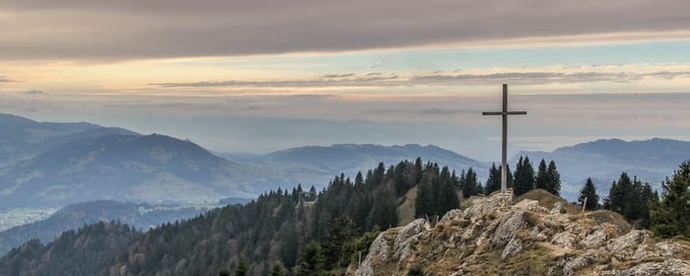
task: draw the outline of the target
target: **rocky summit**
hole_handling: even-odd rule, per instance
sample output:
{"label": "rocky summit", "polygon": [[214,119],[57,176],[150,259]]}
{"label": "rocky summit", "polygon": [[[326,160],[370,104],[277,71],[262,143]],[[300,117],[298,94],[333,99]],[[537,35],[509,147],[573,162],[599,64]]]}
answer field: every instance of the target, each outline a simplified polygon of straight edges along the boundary
{"label": "rocky summit", "polygon": [[608,211],[581,212],[579,208],[543,190],[534,190],[514,199],[511,192],[507,194],[495,193],[487,197],[473,197],[463,210],[451,210],[435,224],[423,219],[416,220],[404,226],[383,231],[371,245],[369,252],[358,267],[351,267],[348,272],[355,275],[406,275],[411,271],[421,272],[425,275],[690,275],[690,243],[682,240],[663,240],[655,238],[652,232],[633,229],[619,214]]}

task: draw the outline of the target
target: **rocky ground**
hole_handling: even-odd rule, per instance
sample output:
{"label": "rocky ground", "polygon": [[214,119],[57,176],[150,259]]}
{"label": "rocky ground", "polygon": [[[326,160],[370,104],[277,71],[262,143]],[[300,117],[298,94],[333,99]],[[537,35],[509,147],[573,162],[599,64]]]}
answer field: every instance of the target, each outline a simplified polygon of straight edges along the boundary
{"label": "rocky ground", "polygon": [[512,193],[506,194],[495,193],[487,197],[473,197],[472,204],[463,210],[451,210],[435,226],[421,218],[404,226],[383,231],[373,243],[368,254],[359,268],[351,267],[348,274],[361,275],[405,275],[414,267],[421,268],[425,275],[690,275],[690,242],[679,240],[662,240],[655,238],[651,232],[644,230],[632,230],[620,215],[607,211],[586,212],[582,214],[578,208],[542,190],[534,190],[518,198],[513,198]]}

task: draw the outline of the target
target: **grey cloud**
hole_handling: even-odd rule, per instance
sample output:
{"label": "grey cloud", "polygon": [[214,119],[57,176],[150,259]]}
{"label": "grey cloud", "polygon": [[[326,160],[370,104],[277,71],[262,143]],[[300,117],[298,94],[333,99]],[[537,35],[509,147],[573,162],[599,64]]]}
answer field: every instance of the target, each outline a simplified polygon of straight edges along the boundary
{"label": "grey cloud", "polygon": [[661,71],[663,72],[640,73],[618,72],[581,72],[569,73],[547,72],[512,72],[488,74],[437,74],[417,76],[411,78],[409,82],[418,85],[451,85],[455,84],[468,85],[483,85],[509,81],[514,84],[522,84],[526,85],[535,84],[566,83],[607,82],[627,83],[636,81],[646,77],[653,77],[657,78],[670,79],[681,76],[690,76],[690,72],[673,72]]}
{"label": "grey cloud", "polygon": [[327,75],[323,78],[313,79],[289,80],[253,81],[237,81],[233,80],[223,81],[205,81],[195,82],[173,83],[153,83],[149,85],[170,88],[207,87],[267,87],[283,87],[287,88],[302,87],[344,87],[367,86],[397,86],[401,84],[396,80],[400,80],[399,76],[393,73],[382,75],[367,75],[361,76],[353,74],[331,75]]}
{"label": "grey cloud", "polygon": [[4,76],[0,76],[0,83],[5,82],[13,82],[13,81]]}
{"label": "grey cloud", "polygon": [[449,72],[436,71],[430,74],[425,74],[404,78],[394,73],[342,74],[334,74],[326,75],[322,78],[293,80],[245,81],[230,80],[226,81],[208,81],[173,83],[153,83],[149,85],[168,88],[235,87],[276,88],[309,88],[332,87],[392,87],[472,85],[491,85],[502,82],[508,82],[512,84],[529,85],[559,83],[581,83],[602,82],[631,83],[647,77],[663,79],[672,79],[678,77],[690,77],[690,71],[679,71],[675,72],[665,71],[640,73],[626,72],[577,72],[571,73],[549,72],[511,72],[487,74],[459,74],[455,71]]}
{"label": "grey cloud", "polygon": [[0,28],[0,59],[74,59],[89,60],[260,54],[357,50],[392,47],[421,46],[442,43],[464,43],[478,40],[644,31],[690,30],[689,0],[613,0],[609,1],[531,0],[514,1],[434,0],[321,1],[309,0],[281,1],[240,1],[210,0],[194,1],[180,0],[118,1],[69,0],[63,1],[43,0],[23,1],[4,1],[0,3],[0,11],[13,16],[3,18],[4,23],[13,28]]}
{"label": "grey cloud", "polygon": [[353,73],[349,73],[345,74],[333,74],[325,75],[324,78],[343,78],[350,77],[356,75]]}
{"label": "grey cloud", "polygon": [[48,93],[42,92],[44,91],[34,90],[28,90],[30,91],[19,92],[19,94],[30,95],[45,95]]}
{"label": "grey cloud", "polygon": [[364,110],[365,113],[378,114],[409,114],[432,115],[443,115],[466,114],[478,114],[481,112],[479,110],[471,109],[444,108],[436,107],[426,107],[428,108],[416,109],[392,108],[381,108]]}

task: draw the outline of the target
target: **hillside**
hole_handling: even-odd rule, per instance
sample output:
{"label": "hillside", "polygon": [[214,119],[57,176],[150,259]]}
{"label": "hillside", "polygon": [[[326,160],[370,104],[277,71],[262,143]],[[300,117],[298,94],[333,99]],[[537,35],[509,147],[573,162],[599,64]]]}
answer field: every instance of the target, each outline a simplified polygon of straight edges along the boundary
{"label": "hillside", "polygon": [[38,240],[32,240],[21,246],[10,251],[2,260],[3,265],[0,271],[0,276],[49,275],[97,275],[101,267],[111,259],[128,244],[142,235],[124,224],[99,222],[76,230],[71,230],[62,234],[59,239],[44,245]]}
{"label": "hillside", "polygon": [[38,239],[44,243],[50,242],[56,237],[66,231],[102,221],[106,222],[117,221],[140,230],[145,230],[172,221],[190,218],[206,211],[206,208],[199,208],[172,206],[160,206],[141,204],[125,203],[109,200],[73,204],[63,207],[47,219],[11,228],[0,232],[0,256],[6,253],[12,248],[18,246],[32,239]]}
{"label": "hillside", "polygon": [[263,190],[262,184],[272,182],[261,177],[256,170],[222,159],[193,143],[162,135],[110,135],[93,139],[83,137],[66,142],[42,152],[31,158],[0,169],[0,207],[58,206],[80,202],[107,199],[114,199],[126,201],[160,203],[165,202],[199,203],[213,202],[226,197],[251,197]]}
{"label": "hillside", "polygon": [[495,193],[488,197],[475,197],[469,207],[463,210],[451,210],[434,226],[422,219],[416,220],[404,226],[390,229],[381,233],[372,244],[368,254],[359,268],[351,266],[349,272],[357,275],[406,275],[410,270],[421,271],[426,275],[690,275],[690,242],[678,240],[658,240],[647,230],[633,230],[618,214],[607,211],[598,211],[579,214],[577,207],[568,205],[565,201],[542,190],[534,190],[514,200],[511,193],[506,195]]}

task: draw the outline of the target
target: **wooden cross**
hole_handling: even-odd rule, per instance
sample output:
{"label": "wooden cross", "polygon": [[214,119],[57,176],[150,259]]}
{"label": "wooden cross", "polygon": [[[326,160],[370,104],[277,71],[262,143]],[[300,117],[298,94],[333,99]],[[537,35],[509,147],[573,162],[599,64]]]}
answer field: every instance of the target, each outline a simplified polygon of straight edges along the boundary
{"label": "wooden cross", "polygon": [[503,104],[502,111],[494,112],[483,112],[482,115],[502,115],[502,164],[501,187],[501,193],[506,193],[507,185],[507,121],[507,115],[525,115],[528,113],[525,111],[508,111],[508,85],[503,83]]}

